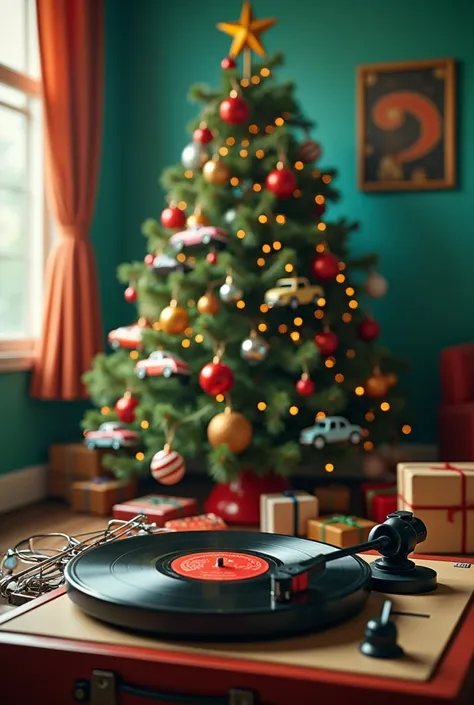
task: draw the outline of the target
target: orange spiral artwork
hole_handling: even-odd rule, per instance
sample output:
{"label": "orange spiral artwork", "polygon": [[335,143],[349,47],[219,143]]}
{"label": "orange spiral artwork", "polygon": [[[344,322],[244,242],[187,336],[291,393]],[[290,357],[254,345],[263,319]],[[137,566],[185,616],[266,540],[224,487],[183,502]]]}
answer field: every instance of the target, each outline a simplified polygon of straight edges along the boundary
{"label": "orange spiral artwork", "polygon": [[371,115],[373,122],[380,130],[393,131],[401,128],[409,114],[416,118],[419,124],[419,136],[413,143],[404,148],[398,153],[382,157],[379,164],[377,175],[379,179],[403,179],[403,165],[418,160],[431,152],[441,140],[443,132],[443,124],[441,115],[435,104],[427,97],[419,93],[407,90],[390,93],[380,98],[373,106]]}

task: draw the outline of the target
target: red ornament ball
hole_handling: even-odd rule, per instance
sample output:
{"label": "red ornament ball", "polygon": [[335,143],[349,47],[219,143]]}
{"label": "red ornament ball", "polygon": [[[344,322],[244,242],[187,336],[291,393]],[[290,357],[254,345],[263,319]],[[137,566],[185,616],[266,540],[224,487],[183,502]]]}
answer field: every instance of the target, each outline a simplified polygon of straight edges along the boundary
{"label": "red ornament ball", "polygon": [[174,206],[170,206],[163,210],[161,214],[160,220],[163,227],[171,229],[180,228],[184,227],[186,223],[186,216],[184,212],[180,209]]}
{"label": "red ornament ball", "polygon": [[248,121],[250,111],[248,103],[242,97],[236,96],[238,97],[230,97],[222,101],[219,108],[219,115],[222,120],[228,124],[234,126],[243,124]]}
{"label": "red ornament ball", "polygon": [[204,366],[201,371],[199,377],[199,384],[204,391],[211,396],[216,396],[230,391],[234,385],[234,374],[230,367],[221,362],[212,362]]}
{"label": "red ornament ball", "polygon": [[300,380],[296,383],[296,389],[297,393],[301,396],[310,396],[314,393],[315,389],[315,385],[313,381],[308,377],[303,375]]}
{"label": "red ornament ball", "polygon": [[375,340],[379,337],[380,333],[380,326],[378,322],[372,318],[366,318],[361,321],[358,327],[357,331],[360,339],[366,342],[371,342]]}
{"label": "red ornament ball", "polygon": [[221,68],[224,70],[228,70],[232,69],[236,67],[236,63],[233,59],[229,57],[225,57],[221,62]]}
{"label": "red ornament ball", "polygon": [[115,411],[120,421],[124,423],[133,423],[135,420],[135,416],[134,409],[139,405],[139,400],[129,394],[125,394],[123,397],[118,400],[115,406]]}
{"label": "red ornament ball", "polygon": [[125,289],[124,296],[125,299],[128,303],[132,303],[136,301],[138,297],[137,292],[135,288],[131,286],[130,286]]}
{"label": "red ornament ball", "polygon": [[206,259],[210,264],[214,264],[213,265],[217,263],[217,254],[214,252],[210,252],[206,255]]}
{"label": "red ornament ball", "polygon": [[323,216],[326,211],[326,206],[324,203],[320,204],[316,203],[314,210],[315,215],[319,218]]}
{"label": "red ornament ball", "polygon": [[151,254],[147,254],[144,259],[144,263],[148,266],[150,267],[153,266],[154,258],[155,260],[155,255]]}
{"label": "red ornament ball", "polygon": [[291,170],[284,168],[280,169],[274,169],[267,175],[266,182],[266,188],[280,199],[287,199],[291,197],[297,186],[297,181],[295,175]]}
{"label": "red ornament ball", "polygon": [[339,260],[333,253],[327,253],[316,257],[312,264],[312,269],[315,276],[322,281],[327,281],[334,280],[339,272]]}
{"label": "red ornament ball", "polygon": [[213,139],[213,133],[207,126],[203,126],[196,129],[193,134],[193,141],[200,144],[206,144],[210,143]]}
{"label": "red ornament ball", "polygon": [[159,451],[153,456],[150,467],[151,473],[155,480],[165,485],[172,485],[178,483],[183,477],[185,473],[185,462],[182,456],[178,453],[170,448],[165,448]]}
{"label": "red ornament ball", "polygon": [[329,357],[333,355],[336,351],[338,347],[339,342],[336,334],[331,331],[324,331],[319,333],[314,337],[314,341],[323,357]]}

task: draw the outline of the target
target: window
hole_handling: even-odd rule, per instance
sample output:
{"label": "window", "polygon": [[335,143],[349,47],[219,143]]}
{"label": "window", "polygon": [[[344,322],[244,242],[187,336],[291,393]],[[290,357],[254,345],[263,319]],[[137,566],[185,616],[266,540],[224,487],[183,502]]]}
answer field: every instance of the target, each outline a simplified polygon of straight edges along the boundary
{"label": "window", "polygon": [[0,0],[0,369],[20,369],[28,367],[31,363],[34,344],[39,335],[42,316],[43,271],[48,245],[49,229],[46,216],[43,176],[43,145],[40,67],[37,34],[35,0]]}

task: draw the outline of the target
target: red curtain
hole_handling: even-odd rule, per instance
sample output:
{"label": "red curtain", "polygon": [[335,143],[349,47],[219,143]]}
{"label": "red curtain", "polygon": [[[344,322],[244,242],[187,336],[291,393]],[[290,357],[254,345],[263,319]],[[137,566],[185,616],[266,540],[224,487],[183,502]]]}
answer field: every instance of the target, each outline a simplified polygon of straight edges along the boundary
{"label": "red curtain", "polygon": [[36,0],[43,88],[49,202],[60,232],[59,242],[50,255],[46,275],[45,304],[42,334],[33,372],[32,395],[42,399],[78,399],[87,396],[80,377],[90,366],[93,356],[102,349],[102,331],[95,260],[89,236],[95,203],[100,155],[103,90],[104,0]]}

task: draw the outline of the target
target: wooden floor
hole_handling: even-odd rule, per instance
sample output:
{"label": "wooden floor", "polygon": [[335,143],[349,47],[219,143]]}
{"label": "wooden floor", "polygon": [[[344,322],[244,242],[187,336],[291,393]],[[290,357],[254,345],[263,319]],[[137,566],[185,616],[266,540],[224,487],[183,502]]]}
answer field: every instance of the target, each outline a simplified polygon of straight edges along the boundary
{"label": "wooden floor", "polygon": [[0,516],[0,553],[5,553],[7,549],[13,546],[19,541],[32,535],[54,532],[60,532],[72,535],[99,529],[106,526],[108,518],[95,517],[72,512],[68,506],[63,503],[54,501],[48,501],[25,508]]}

